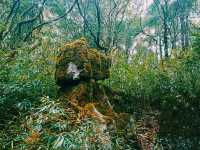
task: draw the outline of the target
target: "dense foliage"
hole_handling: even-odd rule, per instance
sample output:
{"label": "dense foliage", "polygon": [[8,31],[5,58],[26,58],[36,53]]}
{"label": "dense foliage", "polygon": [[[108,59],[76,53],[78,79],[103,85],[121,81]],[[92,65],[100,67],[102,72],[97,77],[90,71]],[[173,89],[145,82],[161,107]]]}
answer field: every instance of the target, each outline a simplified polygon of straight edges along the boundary
{"label": "dense foliage", "polygon": [[198,149],[200,145],[200,62],[199,2],[198,0],[156,0],[146,3],[140,0],[33,0],[1,0],[0,5],[0,139],[0,149],[14,149],[18,150],[35,149],[66,149],[77,150],[98,149],[102,150],[139,149],[147,150],[156,149],[183,150]]}
{"label": "dense foliage", "polygon": [[[119,103],[124,106],[122,109],[126,109],[129,113],[136,109],[140,109],[144,110],[151,111],[152,108],[161,112],[161,118],[162,123],[166,124],[166,128],[172,131],[174,127],[176,131],[182,128],[186,129],[184,130],[196,129],[193,133],[198,135],[199,131],[199,116],[200,80],[200,66],[198,50],[198,42],[199,38],[197,35],[194,44],[195,45],[193,51],[189,51],[182,54],[178,58],[169,59],[158,62],[152,53],[146,54],[143,52],[136,54],[138,55],[133,56],[129,63],[128,63],[125,55],[121,54],[117,54],[115,58],[111,73],[111,78],[104,83],[109,86],[118,91],[125,93],[124,99]],[[192,122],[189,121],[191,118],[194,119]]]}
{"label": "dense foliage", "polygon": [[[53,45],[49,43],[41,42],[42,45],[36,49],[31,46],[24,45],[24,48],[18,49],[14,51],[1,50],[1,56],[0,63],[1,61],[0,80],[0,103],[1,103],[0,107],[2,111],[0,113],[1,126],[4,126],[4,122],[10,119],[10,114],[17,115],[19,110],[18,106],[20,106],[23,111],[30,109],[33,102],[37,102],[39,98],[45,95],[52,97],[57,97],[57,87],[54,79],[55,65],[55,60],[56,50],[48,49],[50,45],[53,49]],[[41,51],[43,49],[46,51]]]}

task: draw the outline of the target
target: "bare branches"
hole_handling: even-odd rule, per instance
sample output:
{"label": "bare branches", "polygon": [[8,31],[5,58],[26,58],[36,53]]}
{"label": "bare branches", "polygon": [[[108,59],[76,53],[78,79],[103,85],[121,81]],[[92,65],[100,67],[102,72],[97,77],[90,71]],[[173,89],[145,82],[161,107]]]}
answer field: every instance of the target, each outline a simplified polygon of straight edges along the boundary
{"label": "bare branches", "polygon": [[29,38],[33,31],[34,31],[39,28],[40,28],[45,25],[50,24],[57,21],[62,19],[66,17],[73,9],[77,3],[78,1],[79,0],[74,0],[74,2],[67,12],[60,16],[56,18],[49,21],[43,22],[36,26],[28,33],[24,39],[25,42],[28,38]]}
{"label": "bare branches", "polygon": [[80,6],[80,4],[78,1],[77,4],[78,10],[83,20],[85,25],[93,38],[95,43],[97,47],[103,50],[107,50],[107,48],[103,47],[100,43],[100,38],[101,26],[101,22],[100,13],[99,2],[98,4],[96,0],[95,1],[96,10],[98,21],[98,27],[96,35],[95,34],[92,30],[86,17],[83,13],[83,12]]}
{"label": "bare branches", "polygon": [[18,9],[19,7],[20,0],[13,0],[13,4],[9,14],[6,20],[6,25],[9,21],[9,20],[11,17],[15,12],[14,13],[15,9]]}
{"label": "bare branches", "polygon": [[[42,13],[43,9],[43,5],[44,7],[45,3],[47,0],[43,0],[41,8],[39,10],[38,14],[30,19],[20,21],[16,23],[12,23],[14,22],[14,18],[16,17],[17,13],[17,11],[19,8],[20,4],[20,0],[16,0],[13,4],[13,6],[11,10],[12,14],[10,15],[9,16],[7,19],[10,18],[12,18],[9,26],[7,30],[2,36],[2,40],[5,39],[10,32],[16,32],[18,30],[19,32],[17,33],[21,33],[21,30],[23,25],[32,23],[36,21],[37,19],[38,21],[38,19]],[[22,18],[25,13],[28,14],[31,10],[33,6],[30,7],[30,8],[24,11],[21,15]],[[14,8],[15,10],[16,12],[14,12]],[[8,21],[6,21],[7,23],[8,25]],[[14,17],[11,17],[12,16]]]}

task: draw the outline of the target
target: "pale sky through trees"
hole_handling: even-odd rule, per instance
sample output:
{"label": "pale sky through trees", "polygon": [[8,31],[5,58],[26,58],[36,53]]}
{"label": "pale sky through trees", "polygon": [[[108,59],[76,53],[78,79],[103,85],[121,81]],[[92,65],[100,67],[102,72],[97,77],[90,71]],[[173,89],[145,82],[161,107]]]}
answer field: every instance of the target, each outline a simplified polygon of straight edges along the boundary
{"label": "pale sky through trees", "polygon": [[131,3],[130,8],[129,6],[129,10],[133,12],[133,15],[141,15],[141,17],[145,17],[147,12],[148,7],[152,4],[153,0],[132,0]]}

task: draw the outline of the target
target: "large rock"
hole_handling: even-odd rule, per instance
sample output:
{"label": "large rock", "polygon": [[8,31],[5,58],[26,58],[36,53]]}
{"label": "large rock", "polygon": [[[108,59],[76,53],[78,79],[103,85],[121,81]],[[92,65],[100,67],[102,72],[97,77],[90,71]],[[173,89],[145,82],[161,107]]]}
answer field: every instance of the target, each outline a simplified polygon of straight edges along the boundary
{"label": "large rock", "polygon": [[60,53],[57,59],[56,69],[56,73],[55,77],[56,77],[57,84],[63,88],[67,87],[80,82],[81,81],[88,81],[91,79],[97,80],[101,80],[105,79],[109,77],[109,68],[111,63],[111,59],[107,56],[99,52],[95,49],[93,49],[89,48],[86,40],[85,39],[81,39],[70,43],[67,43],[64,47],[60,49]]}

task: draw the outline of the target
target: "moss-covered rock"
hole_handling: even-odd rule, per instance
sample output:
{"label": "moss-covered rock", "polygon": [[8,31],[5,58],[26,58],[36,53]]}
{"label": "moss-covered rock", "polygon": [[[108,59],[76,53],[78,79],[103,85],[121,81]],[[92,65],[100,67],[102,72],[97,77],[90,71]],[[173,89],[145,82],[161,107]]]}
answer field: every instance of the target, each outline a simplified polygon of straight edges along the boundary
{"label": "moss-covered rock", "polygon": [[94,81],[96,80],[91,80],[88,82],[81,82],[75,86],[68,87],[67,90],[61,92],[60,94],[62,101],[68,101],[80,106],[83,106],[88,103],[92,102],[96,103],[105,102],[104,98],[106,95],[103,88],[99,84]]}
{"label": "moss-covered rock", "polygon": [[95,49],[88,48],[88,44],[86,40],[82,38],[73,42],[67,43],[64,47],[60,49],[60,53],[57,59],[56,70],[56,78],[57,84],[63,88],[70,86],[75,83],[82,81],[88,81],[91,79],[97,80],[101,80],[105,79],[109,77],[109,69],[111,61],[111,59],[107,56],[99,52]]}

